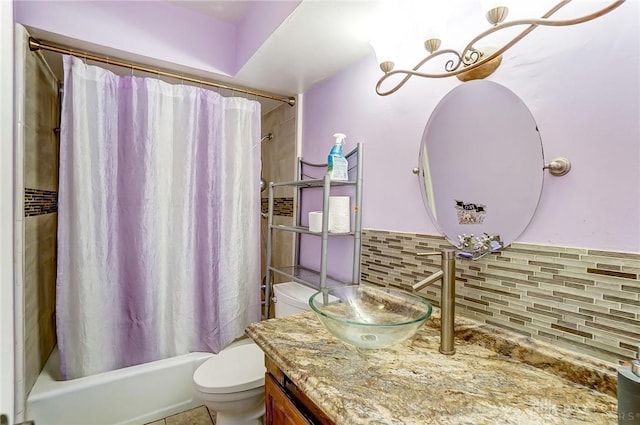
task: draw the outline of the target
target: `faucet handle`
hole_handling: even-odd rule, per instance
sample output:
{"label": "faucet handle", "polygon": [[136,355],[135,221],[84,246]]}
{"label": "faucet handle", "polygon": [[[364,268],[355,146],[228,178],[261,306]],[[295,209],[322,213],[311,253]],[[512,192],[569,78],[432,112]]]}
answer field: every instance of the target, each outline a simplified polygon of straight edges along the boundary
{"label": "faucet handle", "polygon": [[416,253],[416,256],[430,256],[441,255],[441,252],[439,251],[435,251],[431,252],[428,252]]}

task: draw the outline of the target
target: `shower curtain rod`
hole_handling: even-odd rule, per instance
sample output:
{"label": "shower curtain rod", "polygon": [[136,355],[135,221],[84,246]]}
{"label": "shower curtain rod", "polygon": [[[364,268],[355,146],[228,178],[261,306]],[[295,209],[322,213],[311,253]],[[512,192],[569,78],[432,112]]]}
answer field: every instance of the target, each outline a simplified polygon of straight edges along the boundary
{"label": "shower curtain rod", "polygon": [[193,83],[225,89],[237,92],[274,100],[286,103],[291,106],[295,106],[296,100],[294,97],[281,96],[264,92],[239,87],[231,86],[187,76],[171,72],[139,65],[104,56],[100,56],[89,53],[77,51],[67,47],[29,37],[29,47],[31,51],[45,50],[65,54],[71,55],[88,60],[128,68],[161,76],[174,78]]}

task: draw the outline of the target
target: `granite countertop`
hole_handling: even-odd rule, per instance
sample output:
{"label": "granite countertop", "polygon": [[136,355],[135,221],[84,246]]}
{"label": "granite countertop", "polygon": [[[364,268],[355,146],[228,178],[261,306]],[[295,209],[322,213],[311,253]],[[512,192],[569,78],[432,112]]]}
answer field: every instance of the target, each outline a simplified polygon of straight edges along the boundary
{"label": "granite countertop", "polygon": [[616,378],[614,365],[583,356],[463,318],[456,318],[456,355],[448,356],[439,353],[439,310],[411,339],[391,348],[376,350],[360,350],[344,343],[329,334],[311,312],[251,324],[245,331],[294,383],[330,418],[338,425],[373,424],[520,424],[617,424]]}

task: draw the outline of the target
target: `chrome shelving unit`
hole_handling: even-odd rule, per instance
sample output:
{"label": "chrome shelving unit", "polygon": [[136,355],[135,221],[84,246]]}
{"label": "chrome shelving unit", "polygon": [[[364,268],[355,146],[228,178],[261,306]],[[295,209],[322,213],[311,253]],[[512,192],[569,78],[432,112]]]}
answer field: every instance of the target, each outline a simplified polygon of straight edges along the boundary
{"label": "chrome shelving unit", "polygon": [[[354,149],[345,156],[349,163],[349,181],[344,182],[332,181],[326,173],[327,163],[311,163],[298,157],[297,170],[297,180],[288,182],[273,182],[269,183],[267,237],[264,317],[269,318],[274,274],[278,274],[288,279],[318,290],[333,286],[360,283],[361,241],[362,226],[361,222],[362,200],[363,146],[360,142]],[[328,231],[329,207],[329,198],[333,187],[354,187],[355,197],[353,210],[354,216],[352,231],[348,233],[333,234]],[[351,282],[345,282],[327,275],[327,263],[328,241],[330,237],[351,237],[353,241],[353,266]],[[321,232],[311,232],[308,227],[301,225],[301,213],[300,206],[302,202],[303,191],[308,188],[322,188],[322,203],[323,219]],[[287,186],[296,188],[294,202],[298,205],[294,207],[295,222],[293,226],[277,225],[273,224],[274,200],[274,188]],[[295,233],[295,251],[293,267],[282,267],[273,265],[272,259],[273,231],[283,231]],[[314,235],[321,239],[321,254],[319,271],[299,265],[300,255],[300,241],[302,235]]]}

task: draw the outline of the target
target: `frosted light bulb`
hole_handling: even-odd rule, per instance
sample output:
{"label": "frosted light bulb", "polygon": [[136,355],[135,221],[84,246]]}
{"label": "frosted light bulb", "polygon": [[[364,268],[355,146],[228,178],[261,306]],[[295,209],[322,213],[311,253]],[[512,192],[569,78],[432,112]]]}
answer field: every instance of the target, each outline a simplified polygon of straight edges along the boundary
{"label": "frosted light bulb", "polygon": [[370,43],[374,49],[378,63],[384,72],[389,72],[393,67],[394,59],[397,54],[401,39],[404,32],[403,29],[401,15],[396,2],[388,1],[382,1],[379,6],[378,14],[373,35]]}
{"label": "frosted light bulb", "polygon": [[373,39],[370,43],[374,50],[377,59],[377,63],[382,66],[382,64],[388,62],[393,63],[393,58],[396,51],[396,45],[393,41],[383,37],[378,37]]}

